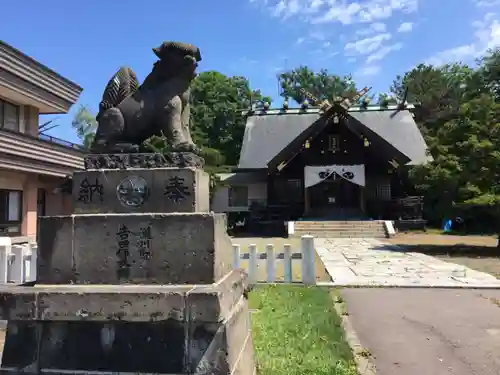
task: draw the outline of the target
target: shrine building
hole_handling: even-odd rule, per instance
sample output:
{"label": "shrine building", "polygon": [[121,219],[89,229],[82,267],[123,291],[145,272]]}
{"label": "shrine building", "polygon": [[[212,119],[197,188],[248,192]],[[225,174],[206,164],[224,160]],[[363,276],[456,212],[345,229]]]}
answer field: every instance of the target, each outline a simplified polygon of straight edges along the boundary
{"label": "shrine building", "polygon": [[231,173],[219,174],[225,185],[218,188],[213,198],[212,207],[214,211],[245,216],[255,210],[266,213],[268,221],[286,222],[302,220],[391,220],[398,218],[394,205],[397,200],[413,194],[412,187],[408,180],[406,166],[423,164],[433,159],[427,152],[427,146],[412,114],[413,105],[365,105],[350,108],[342,113],[325,114],[319,108],[307,107],[296,109],[272,109],[247,112],[246,127],[238,167]]}

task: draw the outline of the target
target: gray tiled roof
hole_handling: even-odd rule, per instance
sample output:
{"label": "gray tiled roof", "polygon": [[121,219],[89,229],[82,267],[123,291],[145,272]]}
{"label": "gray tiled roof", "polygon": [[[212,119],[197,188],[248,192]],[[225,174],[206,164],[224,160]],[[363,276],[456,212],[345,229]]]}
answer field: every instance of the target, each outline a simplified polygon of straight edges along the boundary
{"label": "gray tiled roof", "polygon": [[295,113],[287,114],[288,113],[252,116],[247,119],[242,148],[240,155],[238,168],[247,169],[254,169],[267,168],[267,163],[307,128],[319,118],[319,112],[313,113],[303,113],[299,114]]}
{"label": "gray tiled roof", "polygon": [[[267,168],[268,162],[272,159],[291,142],[320,117],[320,111],[314,108],[310,108],[306,112],[293,109],[289,110],[285,113],[279,110],[271,110],[248,117],[238,167],[244,169],[256,169]],[[352,107],[348,114],[380,136],[411,160],[408,164],[421,164],[431,160],[430,156],[426,155],[427,146],[409,110],[402,110],[392,117],[395,112],[395,107],[381,110],[380,106],[363,110],[357,107]]]}
{"label": "gray tiled roof", "polygon": [[432,157],[426,154],[427,146],[421,133],[410,112],[403,110],[398,112],[390,111],[349,112],[350,115],[391,144],[398,150],[410,159],[409,165],[418,165],[432,160]]}

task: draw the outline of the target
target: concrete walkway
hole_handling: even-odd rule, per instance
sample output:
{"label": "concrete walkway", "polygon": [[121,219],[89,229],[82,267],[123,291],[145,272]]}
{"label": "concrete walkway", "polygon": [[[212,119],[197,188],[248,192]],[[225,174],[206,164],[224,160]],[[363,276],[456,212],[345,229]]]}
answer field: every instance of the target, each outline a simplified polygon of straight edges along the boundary
{"label": "concrete walkway", "polygon": [[419,289],[377,288],[347,288],[340,291],[347,308],[349,323],[356,332],[364,351],[371,354],[370,360],[375,364],[377,375],[500,375],[500,290],[441,289],[435,288]]}
{"label": "concrete walkway", "polygon": [[332,279],[332,283],[322,283],[322,285],[337,286],[406,287],[445,287],[478,288],[500,288],[500,281],[491,275],[462,266],[446,262],[425,254],[404,252],[404,247],[387,244],[375,239],[342,238],[332,239],[315,238],[315,244],[316,250]]}

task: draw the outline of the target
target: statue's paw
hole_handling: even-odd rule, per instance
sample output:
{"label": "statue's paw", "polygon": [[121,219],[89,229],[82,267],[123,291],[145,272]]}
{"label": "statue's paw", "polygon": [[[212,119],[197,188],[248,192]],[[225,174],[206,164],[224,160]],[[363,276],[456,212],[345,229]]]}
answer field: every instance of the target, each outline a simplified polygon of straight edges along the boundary
{"label": "statue's paw", "polygon": [[110,153],[138,153],[139,151],[139,144],[120,142],[116,142],[114,143],[109,143],[107,146],[107,151]]}
{"label": "statue's paw", "polygon": [[197,153],[199,152],[198,148],[194,144],[187,142],[183,142],[175,145],[172,145],[172,148],[174,152],[188,152]]}
{"label": "statue's paw", "polygon": [[194,143],[190,143],[189,146],[189,148],[190,152],[194,153],[198,155],[201,153],[201,149],[198,148]]}

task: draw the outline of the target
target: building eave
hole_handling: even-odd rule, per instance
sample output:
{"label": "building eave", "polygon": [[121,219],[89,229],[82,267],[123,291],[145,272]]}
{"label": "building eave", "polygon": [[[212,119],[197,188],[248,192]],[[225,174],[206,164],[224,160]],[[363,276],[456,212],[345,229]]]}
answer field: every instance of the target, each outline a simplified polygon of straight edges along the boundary
{"label": "building eave", "polygon": [[[4,42],[0,40],[0,87],[4,90],[3,97],[8,94],[17,95],[25,95],[28,101],[33,101],[39,104],[40,113],[66,113],[69,109],[78,99],[83,90],[80,86],[50,69],[44,65]],[[27,104],[36,105],[33,102]]]}
{"label": "building eave", "polygon": [[84,170],[84,157],[88,151],[79,148],[66,146],[55,142],[36,138],[26,134],[9,131],[5,129],[0,129],[0,168],[16,170],[16,169],[28,172],[38,171],[37,174],[44,174],[56,176],[63,176],[71,174],[74,170]]}

